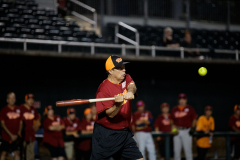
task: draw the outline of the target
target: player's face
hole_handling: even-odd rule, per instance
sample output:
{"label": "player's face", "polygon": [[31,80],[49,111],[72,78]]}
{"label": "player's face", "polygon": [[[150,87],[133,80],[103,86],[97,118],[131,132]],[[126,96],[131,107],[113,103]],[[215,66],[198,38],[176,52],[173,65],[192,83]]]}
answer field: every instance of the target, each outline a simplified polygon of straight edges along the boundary
{"label": "player's face", "polygon": [[190,34],[186,34],[185,37],[185,41],[190,42],[191,42],[191,35]]}
{"label": "player's face", "polygon": [[91,109],[91,111],[92,115],[96,115],[97,113],[96,106],[92,106]]}
{"label": "player's face", "polygon": [[181,106],[185,106],[187,103],[187,99],[182,98],[180,99],[179,100],[179,105]]}
{"label": "player's face", "polygon": [[139,112],[143,112],[145,107],[146,106],[139,106],[138,109]]}
{"label": "player's face", "polygon": [[234,112],[239,116],[240,116],[240,109],[238,109]]}
{"label": "player's face", "polygon": [[212,115],[212,110],[206,110],[205,113],[205,115],[209,117],[210,116]]}
{"label": "player's face", "polygon": [[125,79],[126,72],[125,74],[126,71],[125,66],[124,64],[123,66],[119,67],[115,67],[113,70],[112,74],[117,80],[121,80],[121,81]]}
{"label": "player's face", "polygon": [[169,113],[169,107],[164,107],[160,110],[162,110],[162,113]]}
{"label": "player's face", "polygon": [[48,109],[48,116],[51,116],[51,118],[54,114],[54,110],[50,109],[49,111]]}
{"label": "player's face", "polygon": [[172,34],[171,29],[170,31],[169,29],[165,31],[165,35],[168,36],[172,36]]}
{"label": "player's face", "polygon": [[9,94],[7,98],[7,102],[10,106],[14,105],[16,101],[15,95],[16,94],[12,93],[10,94]]}
{"label": "player's face", "polygon": [[92,119],[92,115],[93,114],[89,113],[85,115],[86,120],[88,120],[88,121]]}
{"label": "player's face", "polygon": [[73,114],[69,114],[69,116],[70,120],[74,120],[76,116],[75,113],[71,113]]}
{"label": "player's face", "polygon": [[28,106],[33,106],[34,102],[34,99],[32,98],[30,98],[26,100],[25,101]]}

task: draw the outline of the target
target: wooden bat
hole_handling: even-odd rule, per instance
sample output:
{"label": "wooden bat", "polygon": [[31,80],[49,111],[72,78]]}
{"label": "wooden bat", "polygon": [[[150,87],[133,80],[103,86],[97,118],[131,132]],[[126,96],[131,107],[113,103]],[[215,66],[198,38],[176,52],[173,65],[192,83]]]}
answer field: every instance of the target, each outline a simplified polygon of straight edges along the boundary
{"label": "wooden bat", "polygon": [[[115,98],[113,97],[109,98],[105,98],[89,99],[76,99],[72,100],[58,101],[56,102],[56,106],[61,107],[67,106],[80,105],[82,104],[91,103],[105,101],[115,100]],[[134,97],[133,98],[134,100]]]}
{"label": "wooden bat", "polygon": [[88,103],[92,103],[96,102],[105,101],[115,100],[115,98],[113,97],[109,98],[105,98],[91,99],[76,99],[72,100],[58,101],[56,102],[56,106],[60,107],[67,106],[79,105]]}

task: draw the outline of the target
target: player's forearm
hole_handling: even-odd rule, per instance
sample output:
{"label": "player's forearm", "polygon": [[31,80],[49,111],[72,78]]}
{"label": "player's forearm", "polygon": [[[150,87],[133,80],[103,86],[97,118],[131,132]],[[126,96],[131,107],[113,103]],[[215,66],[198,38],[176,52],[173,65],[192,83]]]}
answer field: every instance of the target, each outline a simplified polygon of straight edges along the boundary
{"label": "player's forearm", "polygon": [[192,127],[195,127],[196,125],[197,120],[195,118],[192,123]]}
{"label": "player's forearm", "polygon": [[121,108],[121,107],[123,103],[117,103],[116,101],[115,105],[110,108],[106,110],[106,114],[111,118],[115,117],[118,113]]}
{"label": "player's forearm", "polygon": [[159,132],[159,128],[157,127],[155,127],[155,131],[158,132]]}
{"label": "player's forearm", "polygon": [[137,89],[135,84],[134,83],[130,83],[128,86],[127,91],[129,92],[133,92],[131,93],[135,94]]}
{"label": "player's forearm", "polygon": [[11,138],[12,135],[13,134],[9,131],[4,122],[1,122],[1,125],[2,127],[5,131]]}
{"label": "player's forearm", "polygon": [[68,135],[73,135],[78,131],[66,131],[65,134]]}
{"label": "player's forearm", "polygon": [[238,130],[234,125],[232,128],[235,132],[240,132],[239,128]]}
{"label": "player's forearm", "polygon": [[81,133],[82,134],[86,135],[87,134],[92,134],[94,132],[92,131],[82,130]]}
{"label": "player's forearm", "polygon": [[21,120],[20,123],[18,133],[19,134],[21,135],[23,124]]}

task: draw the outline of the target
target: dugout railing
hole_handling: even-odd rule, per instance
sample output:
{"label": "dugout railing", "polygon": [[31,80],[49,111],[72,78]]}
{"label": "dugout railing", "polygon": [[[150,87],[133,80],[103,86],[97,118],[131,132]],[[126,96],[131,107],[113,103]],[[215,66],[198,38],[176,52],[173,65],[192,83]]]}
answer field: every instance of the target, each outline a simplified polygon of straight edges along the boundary
{"label": "dugout railing", "polygon": [[[93,55],[96,53],[95,50],[97,48],[104,48],[121,49],[121,53],[122,55],[126,55],[126,49],[130,49],[134,50],[137,48],[133,45],[118,44],[106,43],[98,43],[90,42],[92,43],[80,42],[58,41],[54,40],[45,40],[31,39],[11,38],[0,38],[0,42],[18,43],[22,43],[23,45],[22,51],[28,51],[28,45],[31,44],[39,44],[54,45],[58,46],[57,52],[60,54],[62,53],[62,47],[65,46],[76,46],[89,47],[91,55]],[[184,60],[185,56],[184,52],[185,48],[181,47],[177,48],[172,48],[156,46],[147,46],[139,45],[139,50],[146,50],[150,52],[151,52],[151,57],[156,57],[156,51],[179,51],[179,57]],[[230,54],[234,55],[235,53],[235,60],[238,61],[239,59],[239,50],[226,50],[214,49],[214,52],[218,54]],[[195,51],[196,49],[201,53],[209,53],[211,49],[197,48],[188,48],[187,50]],[[139,54],[134,54],[137,56],[142,56]]]}
{"label": "dugout railing", "polygon": [[[226,160],[231,160],[231,137],[234,136],[240,136],[240,133],[232,132],[214,132],[214,137],[225,137],[226,139]],[[165,142],[165,149],[166,147],[165,153],[166,151],[165,156],[166,154],[165,160],[170,160],[170,140],[173,135],[169,133],[164,133],[154,132],[153,130],[152,135],[153,137],[162,136],[164,136]],[[93,136],[90,134],[88,135],[80,135],[79,138],[83,139],[87,138],[91,138]],[[206,134],[200,133],[195,132],[192,136],[209,136]],[[44,136],[41,134],[36,134],[37,139],[38,138],[42,138]]]}

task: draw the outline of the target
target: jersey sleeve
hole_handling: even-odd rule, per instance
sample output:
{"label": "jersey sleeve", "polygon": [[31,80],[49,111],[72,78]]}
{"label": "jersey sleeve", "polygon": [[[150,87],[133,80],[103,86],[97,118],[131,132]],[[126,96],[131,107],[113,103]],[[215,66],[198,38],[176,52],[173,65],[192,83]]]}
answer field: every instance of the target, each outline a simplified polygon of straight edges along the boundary
{"label": "jersey sleeve", "polygon": [[37,120],[41,117],[40,116],[37,110],[34,108],[34,114],[35,118],[33,119]]}
{"label": "jersey sleeve", "polygon": [[[112,101],[108,101],[96,102],[97,113],[103,112],[105,110],[111,107],[115,104],[115,102],[113,99]],[[112,97],[115,95],[110,95],[103,91],[101,91],[97,93],[96,97],[99,98],[107,98]]]}
{"label": "jersey sleeve", "polygon": [[5,121],[6,119],[6,114],[4,108],[0,111],[0,121]]}
{"label": "jersey sleeve", "polygon": [[65,126],[64,120],[59,116],[60,120],[60,125],[64,125]]}
{"label": "jersey sleeve", "polygon": [[132,124],[135,125],[136,125],[136,121],[140,118],[139,117],[136,113],[134,114],[133,115],[133,120]]}
{"label": "jersey sleeve", "polygon": [[154,127],[157,128],[159,128],[160,124],[160,117],[157,117],[154,123]]}
{"label": "jersey sleeve", "polygon": [[49,128],[51,125],[50,120],[49,122],[47,118],[45,118],[43,124],[43,129],[45,130],[49,130]]}
{"label": "jersey sleeve", "polygon": [[126,77],[126,86],[127,88],[130,83],[134,83],[135,85],[135,83],[129,74],[127,74]]}
{"label": "jersey sleeve", "polygon": [[235,126],[235,123],[233,118],[231,117],[230,116],[229,123],[229,127],[231,128]]}
{"label": "jersey sleeve", "polygon": [[197,118],[198,116],[193,108],[191,108],[191,116],[192,120],[198,119]]}

